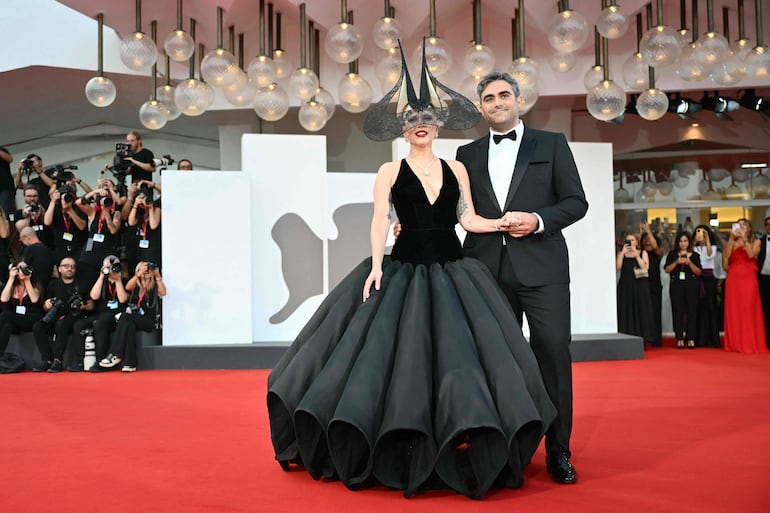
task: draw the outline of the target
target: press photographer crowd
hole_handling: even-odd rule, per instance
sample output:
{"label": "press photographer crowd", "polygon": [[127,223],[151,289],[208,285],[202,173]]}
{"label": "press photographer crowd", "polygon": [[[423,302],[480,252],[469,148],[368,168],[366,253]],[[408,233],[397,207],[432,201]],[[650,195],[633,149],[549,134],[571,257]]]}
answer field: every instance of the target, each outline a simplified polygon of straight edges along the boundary
{"label": "press photographer crowd", "polygon": [[[12,334],[32,333],[41,361],[32,362],[34,372],[86,371],[99,372],[119,369],[125,373],[137,371],[137,332],[158,332],[161,328],[161,299],[166,293],[161,272],[161,185],[152,179],[175,162],[168,154],[158,158],[142,144],[141,135],[133,130],[127,134],[125,142],[117,143],[113,160],[102,169],[96,183],[88,184],[77,175],[77,166],[56,166],[46,169],[39,155],[31,154],[19,161],[14,175],[10,168],[15,158],[4,148],[0,147],[0,346],[0,373],[22,371],[27,365],[20,356],[6,351]],[[178,161],[178,169],[192,170],[192,163],[185,158]]]}

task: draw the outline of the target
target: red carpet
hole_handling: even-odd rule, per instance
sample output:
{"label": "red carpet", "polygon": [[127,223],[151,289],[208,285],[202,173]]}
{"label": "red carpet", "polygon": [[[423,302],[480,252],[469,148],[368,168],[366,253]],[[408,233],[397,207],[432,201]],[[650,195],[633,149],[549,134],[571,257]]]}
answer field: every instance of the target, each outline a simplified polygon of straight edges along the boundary
{"label": "red carpet", "polygon": [[483,512],[594,513],[770,512],[770,355],[732,354],[713,349],[681,350],[667,348],[648,350],[644,361],[575,363],[575,418],[573,457],[581,482],[573,486],[556,485],[546,475],[542,447],[529,468],[523,489],[494,491],[479,503],[450,492],[429,492],[407,500],[398,492],[380,489],[349,492],[340,482],[315,482],[304,472],[284,473],[272,459],[264,400],[267,371],[141,371],[134,374],[21,374],[0,376],[0,451],[0,512],[213,512],[412,513]]}

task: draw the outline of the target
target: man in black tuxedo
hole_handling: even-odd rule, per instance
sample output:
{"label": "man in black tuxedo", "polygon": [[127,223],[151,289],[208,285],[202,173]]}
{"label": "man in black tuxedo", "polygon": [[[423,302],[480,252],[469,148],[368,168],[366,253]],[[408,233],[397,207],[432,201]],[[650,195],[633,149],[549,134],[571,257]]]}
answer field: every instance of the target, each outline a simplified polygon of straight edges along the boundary
{"label": "man in black tuxedo", "polygon": [[770,252],[768,252],[768,246],[770,243],[770,216],[764,219],[764,226],[766,233],[761,239],[760,251],[758,255],[758,272],[757,276],[765,323],[766,341],[768,348],[770,348]]}
{"label": "man in black tuxedo", "polygon": [[556,482],[569,484],[577,482],[577,472],[571,463],[570,440],[572,425],[572,375],[569,345],[571,337],[568,251],[561,230],[582,218],[588,207],[574,159],[563,134],[525,128],[518,118],[522,100],[517,82],[506,73],[492,72],[480,81],[478,87],[482,114],[491,127],[490,134],[458,149],[456,158],[466,166],[470,179],[473,202],[478,215],[489,218],[499,218],[510,211],[516,221],[505,232],[485,234],[467,233],[464,244],[464,255],[479,259],[489,267],[508,299],[520,324],[525,313],[530,329],[530,342],[539,364],[548,393],[558,412],[558,417],[546,432],[546,467]]}

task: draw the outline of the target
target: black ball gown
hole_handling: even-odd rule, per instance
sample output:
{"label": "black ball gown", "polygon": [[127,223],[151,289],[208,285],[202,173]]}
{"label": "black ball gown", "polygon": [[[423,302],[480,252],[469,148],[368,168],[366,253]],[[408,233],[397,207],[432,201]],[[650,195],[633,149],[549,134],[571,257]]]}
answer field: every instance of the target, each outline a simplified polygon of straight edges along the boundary
{"label": "black ball gown", "polygon": [[459,193],[458,182],[446,162],[442,161],[443,187],[432,205],[414,171],[403,161],[390,195],[403,228],[389,257],[385,257],[381,287],[362,303],[362,288],[371,268],[371,258],[365,260],[332,290],[269,375],[267,401],[273,443],[277,460],[285,470],[295,463],[303,465],[313,478],[340,479],[351,490],[379,484],[404,491],[406,497],[425,488],[449,487],[472,498],[481,498],[491,486],[520,487],[524,470],[556,413],[546,391],[536,360],[506,300],[488,269],[478,260],[461,257],[461,247],[454,230]]}

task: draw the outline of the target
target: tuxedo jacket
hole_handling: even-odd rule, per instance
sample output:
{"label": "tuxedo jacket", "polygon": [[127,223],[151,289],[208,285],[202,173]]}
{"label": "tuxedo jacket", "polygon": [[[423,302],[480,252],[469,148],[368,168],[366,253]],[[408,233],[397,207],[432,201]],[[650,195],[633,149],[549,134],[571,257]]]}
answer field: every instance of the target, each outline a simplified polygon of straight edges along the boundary
{"label": "tuxedo jacket", "polygon": [[502,233],[490,233],[484,234],[468,233],[463,244],[465,256],[477,258],[486,264],[494,275],[498,275],[501,250],[505,248],[518,278],[524,286],[530,287],[569,282],[569,265],[568,252],[562,229],[582,218],[586,213],[588,205],[572,153],[563,134],[533,129],[525,127],[516,162],[510,162],[514,170],[504,209],[500,208],[493,190],[488,170],[489,142],[491,138],[487,135],[457,149],[456,159],[464,164],[468,171],[473,203],[477,214],[490,219],[500,218],[507,211],[537,212],[543,220],[544,232],[520,238],[514,238]]}

